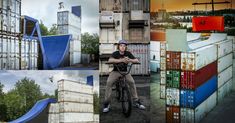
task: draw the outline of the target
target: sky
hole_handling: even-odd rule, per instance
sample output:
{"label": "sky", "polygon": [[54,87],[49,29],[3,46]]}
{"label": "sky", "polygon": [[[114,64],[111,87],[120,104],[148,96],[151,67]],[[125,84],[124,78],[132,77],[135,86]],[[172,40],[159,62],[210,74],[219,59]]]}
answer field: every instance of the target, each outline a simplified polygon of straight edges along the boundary
{"label": "sky", "polygon": [[[173,11],[192,10],[194,10],[194,6],[191,4],[195,2],[201,3],[199,2],[211,2],[211,0],[155,0],[151,0],[151,11],[157,11],[157,10],[162,8],[162,1],[164,2],[164,7],[168,12]],[[218,9],[222,9],[227,8],[227,5],[222,4],[220,5],[216,5],[213,7],[217,10]],[[205,10],[205,5],[199,5],[201,6],[196,6],[196,10]],[[233,1],[232,4],[232,8],[235,8],[235,1],[233,0],[226,0],[229,1]],[[214,0],[214,2],[221,2],[226,1],[224,0]],[[207,8],[207,10],[211,10],[211,5],[208,5]],[[230,8],[231,5],[229,3],[228,7]]]}
{"label": "sky", "polygon": [[98,33],[99,31],[99,13],[99,0],[22,0],[21,10],[21,14],[23,15],[27,15],[31,17],[35,18],[39,20],[42,20],[44,24],[48,27],[51,27],[52,25],[57,23],[57,13],[59,6],[58,2],[64,2],[65,9],[71,11],[71,6],[81,5],[82,9],[82,33],[86,32],[93,33]]}
{"label": "sky", "polygon": [[[94,79],[94,91],[98,92],[99,94],[99,71],[97,70],[83,70],[79,71],[71,70],[70,71],[66,70],[62,71],[62,70],[41,70],[36,71],[32,70],[13,71],[9,70],[10,71],[0,71],[0,81],[4,86],[3,91],[6,92],[14,88],[15,83],[19,80],[24,79],[22,78],[26,77],[35,81],[36,84],[40,85],[41,90],[43,93],[54,94],[55,89],[57,89],[57,81],[63,79],[71,80],[76,81],[80,81],[86,83],[86,77],[92,75],[93,75]],[[49,78],[53,77],[53,82],[51,82]]]}

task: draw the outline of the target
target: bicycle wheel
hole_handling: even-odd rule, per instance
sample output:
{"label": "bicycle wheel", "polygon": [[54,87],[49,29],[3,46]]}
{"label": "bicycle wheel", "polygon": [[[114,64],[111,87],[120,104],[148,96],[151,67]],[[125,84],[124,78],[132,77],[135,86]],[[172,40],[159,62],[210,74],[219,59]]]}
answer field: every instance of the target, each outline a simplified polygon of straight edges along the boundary
{"label": "bicycle wheel", "polygon": [[118,82],[114,85],[116,85],[115,91],[116,89],[116,96],[115,94],[117,101],[119,101],[120,103],[121,99],[121,92],[120,87]]}
{"label": "bicycle wheel", "polygon": [[125,86],[122,90],[122,103],[123,115],[124,113],[125,117],[129,117],[131,113],[132,107],[132,102],[130,93],[128,88],[126,87]]}

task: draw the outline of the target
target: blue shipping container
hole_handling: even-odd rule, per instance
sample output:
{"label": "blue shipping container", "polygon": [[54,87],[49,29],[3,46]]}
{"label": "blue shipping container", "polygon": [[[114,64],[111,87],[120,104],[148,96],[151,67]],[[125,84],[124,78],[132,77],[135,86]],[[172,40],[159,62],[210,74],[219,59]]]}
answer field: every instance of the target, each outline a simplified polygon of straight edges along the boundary
{"label": "blue shipping container", "polygon": [[216,75],[214,76],[202,85],[197,88],[194,90],[190,90],[182,89],[180,93],[180,106],[182,107],[195,108],[205,100],[212,94],[216,91],[217,85],[217,77]]}

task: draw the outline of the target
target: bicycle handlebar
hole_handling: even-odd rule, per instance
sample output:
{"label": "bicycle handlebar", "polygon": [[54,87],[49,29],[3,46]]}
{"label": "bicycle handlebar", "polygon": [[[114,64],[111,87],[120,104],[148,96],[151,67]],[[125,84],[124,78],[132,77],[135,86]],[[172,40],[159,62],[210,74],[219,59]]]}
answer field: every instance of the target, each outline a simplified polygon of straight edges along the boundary
{"label": "bicycle handlebar", "polygon": [[[116,66],[117,69],[120,74],[124,76],[130,73],[130,71],[132,67],[132,65],[137,64],[141,64],[139,62],[137,63],[133,63],[127,64],[127,66],[128,68],[129,66],[129,70],[127,67],[127,70],[127,72],[124,72],[120,71],[119,66],[123,67],[122,66],[124,65],[121,65],[118,63],[107,62],[106,64],[114,64],[112,65]],[[124,63],[124,62],[120,62],[123,63]],[[125,63],[125,64],[126,64],[127,63]]]}

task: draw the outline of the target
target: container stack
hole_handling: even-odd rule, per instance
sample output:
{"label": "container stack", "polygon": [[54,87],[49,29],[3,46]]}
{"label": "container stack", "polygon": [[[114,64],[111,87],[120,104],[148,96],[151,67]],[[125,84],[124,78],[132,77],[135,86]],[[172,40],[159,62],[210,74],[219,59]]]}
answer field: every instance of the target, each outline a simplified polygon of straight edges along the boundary
{"label": "container stack", "polygon": [[0,69],[5,69],[5,70],[9,69],[14,70],[18,70],[19,68],[19,62],[20,56],[19,49],[20,26],[21,6],[21,0],[1,0],[0,3],[0,12],[1,10],[0,17]]}
{"label": "container stack", "polygon": [[57,13],[57,20],[58,34],[64,35],[65,34],[71,34],[72,36],[72,38],[70,42],[70,65],[75,65],[73,64],[81,63],[81,6],[73,6],[71,12],[66,10],[65,11],[62,4],[58,12]]}
{"label": "container stack", "polygon": [[[200,39],[196,40],[192,43],[188,41],[188,51],[178,51],[180,50],[172,51],[171,49],[177,49],[177,48],[173,48],[171,41],[167,41],[168,47],[172,47],[166,52],[166,117],[166,121],[170,123],[174,122],[189,123],[198,123],[204,117],[216,106],[217,102],[219,103],[231,90],[232,86],[232,41],[227,39],[223,34],[218,34],[214,35],[212,33],[210,38],[205,41]],[[183,47],[182,43],[178,48]],[[177,42],[177,38],[172,38]],[[169,33],[171,36],[174,34]],[[171,40],[171,38],[166,39]]]}
{"label": "container stack", "polygon": [[59,104],[57,103],[51,103],[49,106],[49,107],[48,122],[51,123],[60,123],[59,120]]}
{"label": "container stack", "polygon": [[160,97],[161,99],[165,99],[166,81],[166,44],[165,42],[161,42],[160,45]]}
{"label": "container stack", "polygon": [[[59,81],[58,82],[58,103],[56,104],[51,105],[51,106],[53,110],[49,111],[50,112],[49,118],[51,118],[51,120],[60,118],[59,119],[59,122],[66,123],[76,122],[77,123],[89,122],[93,122],[94,115],[93,113],[94,109],[93,104],[93,90],[92,86],[81,83],[75,81],[65,80],[61,80]],[[59,114],[58,112],[57,114],[58,110],[54,110],[56,109],[56,105],[57,106],[59,110]]]}
{"label": "container stack", "polygon": [[117,45],[118,41],[122,39],[127,40],[129,45],[128,48],[136,58],[138,58],[142,65],[136,65],[132,67],[131,74],[134,75],[149,75],[149,60],[148,62],[149,57],[150,29],[150,21],[149,6],[150,0],[128,0],[124,1],[116,0],[118,1],[108,0],[101,0],[100,3],[100,21],[99,19],[100,25],[100,75],[107,75],[111,71],[113,66],[105,64],[112,53],[117,50]]}

